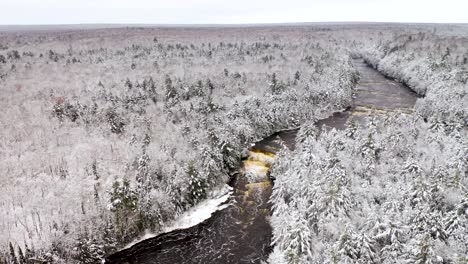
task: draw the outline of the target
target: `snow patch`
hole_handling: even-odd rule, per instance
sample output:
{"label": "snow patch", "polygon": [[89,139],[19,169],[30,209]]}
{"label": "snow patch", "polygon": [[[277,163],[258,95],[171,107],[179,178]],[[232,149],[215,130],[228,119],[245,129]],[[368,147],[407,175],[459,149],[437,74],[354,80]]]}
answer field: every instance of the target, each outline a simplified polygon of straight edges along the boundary
{"label": "snow patch", "polygon": [[213,190],[208,193],[208,198],[195,206],[191,208],[181,215],[171,223],[167,226],[162,228],[162,232],[157,234],[148,232],[141,237],[130,243],[122,249],[127,249],[140,242],[164,233],[167,233],[179,229],[186,229],[190,227],[194,226],[210,218],[214,212],[221,210],[229,206],[231,204],[226,203],[230,197],[232,193],[233,188],[226,184],[221,187],[217,189]]}
{"label": "snow patch", "polygon": [[222,188],[213,191],[209,194],[209,198],[201,202],[184,213],[180,216],[169,226],[163,228],[163,233],[169,232],[178,229],[185,229],[196,225],[210,218],[213,213],[219,210],[221,210],[229,206],[230,204],[226,202],[231,195],[233,188],[226,184]]}
{"label": "snow patch", "polygon": [[149,232],[146,232],[144,235],[128,244],[121,250],[126,249],[127,249],[135,245],[136,244],[141,242],[147,239],[153,238],[154,237],[158,235],[158,234],[153,233]]}

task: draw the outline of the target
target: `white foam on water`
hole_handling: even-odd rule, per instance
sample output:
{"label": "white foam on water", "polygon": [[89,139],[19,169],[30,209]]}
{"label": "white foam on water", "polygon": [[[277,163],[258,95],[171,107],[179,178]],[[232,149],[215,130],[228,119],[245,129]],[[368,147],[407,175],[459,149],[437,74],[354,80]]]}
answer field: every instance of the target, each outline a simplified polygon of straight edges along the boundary
{"label": "white foam on water", "polygon": [[267,163],[256,161],[246,160],[248,161],[244,161],[244,168],[245,176],[249,181],[250,182],[256,182],[256,181],[265,179],[267,175],[269,168]]}
{"label": "white foam on water", "polygon": [[270,165],[274,162],[275,158],[275,156],[271,154],[268,154],[260,152],[249,151],[249,159],[259,161],[264,162]]}

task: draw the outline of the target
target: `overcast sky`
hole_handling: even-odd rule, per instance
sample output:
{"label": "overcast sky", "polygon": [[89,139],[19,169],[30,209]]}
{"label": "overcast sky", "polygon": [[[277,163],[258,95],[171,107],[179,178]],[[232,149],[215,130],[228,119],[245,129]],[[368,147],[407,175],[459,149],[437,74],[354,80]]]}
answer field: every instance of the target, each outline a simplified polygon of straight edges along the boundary
{"label": "overcast sky", "polygon": [[468,23],[468,0],[322,0],[234,0],[230,1],[216,0],[69,0],[0,0],[0,24],[4,25],[21,24],[71,24],[94,23],[179,24],[212,24],[265,23],[303,22],[354,21],[406,22],[435,22]]}

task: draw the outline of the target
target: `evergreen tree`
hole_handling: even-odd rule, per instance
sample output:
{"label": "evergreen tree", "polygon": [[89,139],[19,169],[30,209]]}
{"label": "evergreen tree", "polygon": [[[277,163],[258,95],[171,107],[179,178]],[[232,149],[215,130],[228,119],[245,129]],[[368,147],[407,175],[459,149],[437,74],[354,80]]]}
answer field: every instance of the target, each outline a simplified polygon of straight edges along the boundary
{"label": "evergreen tree", "polygon": [[354,261],[352,262],[373,263],[379,263],[378,257],[375,250],[375,242],[365,234],[356,233],[349,225],[345,231],[340,237],[339,241],[335,245],[337,252],[343,257],[347,257]]}
{"label": "evergreen tree", "polygon": [[448,213],[444,218],[444,231],[449,235],[456,238],[464,241],[468,233],[468,192],[462,199],[460,203],[456,207],[456,208]]}
{"label": "evergreen tree", "polygon": [[285,238],[286,242],[286,246],[284,250],[289,263],[298,264],[303,263],[303,259],[304,260],[312,258],[311,243],[311,230],[309,229],[308,222],[303,216],[293,211],[292,214],[292,222],[290,222],[289,229],[287,233]]}
{"label": "evergreen tree", "polygon": [[27,262],[25,255],[24,255],[22,250],[21,247],[18,246],[18,260],[19,264],[26,264]]}
{"label": "evergreen tree", "polygon": [[116,109],[111,108],[107,110],[106,114],[106,118],[109,125],[112,133],[120,134],[124,132],[125,123],[123,119],[119,116],[115,110]]}
{"label": "evergreen tree", "polygon": [[270,90],[272,94],[279,94],[281,90],[280,88],[281,88],[276,76],[276,73],[274,73],[271,75],[271,79],[269,84]]}
{"label": "evergreen tree", "polygon": [[442,241],[446,241],[448,237],[447,233],[445,231],[444,223],[443,218],[441,212],[435,210],[431,210],[426,204],[425,206],[419,206],[416,210],[415,215],[411,219],[411,228],[415,234],[419,234],[430,235],[432,239],[438,239]]}
{"label": "evergreen tree", "polygon": [[205,180],[200,177],[200,175],[196,169],[193,161],[190,161],[187,166],[186,171],[187,176],[188,174],[189,180],[189,195],[188,199],[190,203],[190,204],[194,205],[200,201],[206,198],[207,187],[208,187]]}
{"label": "evergreen tree", "polygon": [[294,85],[298,85],[297,84],[300,79],[300,72],[298,71],[296,71],[294,77]]}
{"label": "evergreen tree", "polygon": [[195,85],[194,88],[194,93],[193,91],[194,95],[193,93],[194,96],[203,97],[205,94],[204,90],[204,86],[202,80],[198,80]]}
{"label": "evergreen tree", "polygon": [[13,264],[18,264],[18,260],[17,260],[14,248],[12,243],[10,242],[9,242],[10,258],[10,262]]}
{"label": "evergreen tree", "polygon": [[75,249],[77,253],[74,257],[81,263],[86,264],[90,264],[101,263],[105,256],[105,252],[103,251],[102,246],[95,240],[97,239],[89,239],[85,237],[80,237],[77,242]]}
{"label": "evergreen tree", "polygon": [[173,84],[171,79],[168,74],[167,76],[166,74],[165,81],[165,89],[166,87],[165,94],[165,98],[166,102],[170,100],[171,99],[175,99],[179,96],[178,95],[177,91]]}
{"label": "evergreen tree", "polygon": [[118,212],[124,210],[134,211],[137,207],[138,198],[135,191],[130,187],[130,183],[128,179],[125,179],[121,182],[118,180],[115,181],[112,187],[112,191],[110,192],[110,196],[111,210],[114,212]]}
{"label": "evergreen tree", "polygon": [[33,257],[34,257],[34,249],[33,245],[32,248],[29,248],[26,242],[26,241],[24,242],[25,248],[25,259],[28,260]]}
{"label": "evergreen tree", "polygon": [[128,77],[125,81],[125,85],[128,89],[132,89],[133,87],[133,85],[129,78]]}
{"label": "evergreen tree", "polygon": [[352,204],[350,188],[350,182],[343,167],[340,163],[339,159],[333,158],[328,161],[328,167],[325,171],[324,181],[328,183],[321,190],[318,197],[319,207],[318,209],[322,217],[341,216],[347,216]]}
{"label": "evergreen tree", "polygon": [[115,233],[115,228],[111,220],[109,219],[108,219],[104,228],[102,235],[103,246],[102,249],[106,255],[107,255],[114,252],[117,248],[117,243]]}
{"label": "evergreen tree", "polygon": [[113,185],[112,189],[110,193],[110,210],[114,213],[115,219],[115,230],[116,236],[118,241],[123,242],[127,242],[135,236],[138,232],[138,211],[137,213],[138,205],[138,194],[130,187],[130,183],[128,179],[125,179],[121,182],[116,180]]}
{"label": "evergreen tree", "polygon": [[149,90],[151,101],[152,99],[153,103],[157,103],[157,94],[156,85],[153,79],[150,76],[149,82],[149,86],[150,90]]}
{"label": "evergreen tree", "polygon": [[376,161],[378,158],[378,154],[380,151],[379,147],[376,144],[373,136],[372,133],[369,133],[367,137],[367,139],[361,147],[361,156],[367,160],[370,161]]}
{"label": "evergreen tree", "polygon": [[208,87],[209,91],[209,96],[212,96],[214,88],[214,86],[210,79],[208,78],[206,82],[206,87]]}
{"label": "evergreen tree", "polygon": [[149,184],[148,179],[148,171],[149,167],[150,157],[144,152],[138,160],[138,166],[136,176],[137,187],[139,190],[138,194],[139,193],[142,195],[146,195],[146,194],[148,190],[148,186],[147,185]]}
{"label": "evergreen tree", "polygon": [[412,263],[417,264],[431,264],[435,262],[435,255],[433,249],[433,242],[430,235],[426,234],[421,237],[418,242],[417,246],[413,252]]}
{"label": "evergreen tree", "polygon": [[97,162],[95,159],[94,162],[92,164],[92,172],[95,178],[94,177],[95,182],[94,187],[94,198],[97,205],[99,202],[99,197],[100,181],[100,177],[97,171]]}
{"label": "evergreen tree", "polygon": [[351,117],[350,119],[349,117],[349,121],[346,127],[345,131],[345,135],[350,138],[355,140],[358,128],[358,127],[355,120]]}
{"label": "evergreen tree", "polygon": [[308,139],[312,140],[316,140],[319,134],[319,129],[314,121],[302,125],[296,137],[296,144],[299,145],[302,143],[303,143]]}

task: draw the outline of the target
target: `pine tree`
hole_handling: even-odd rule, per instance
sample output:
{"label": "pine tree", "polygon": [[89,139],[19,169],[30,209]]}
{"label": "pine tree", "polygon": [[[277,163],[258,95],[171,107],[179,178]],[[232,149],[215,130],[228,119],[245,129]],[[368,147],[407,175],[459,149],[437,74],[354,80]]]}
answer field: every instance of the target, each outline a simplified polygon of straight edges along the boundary
{"label": "pine tree", "polygon": [[349,121],[345,130],[345,135],[350,138],[355,140],[358,128],[358,127],[355,120],[351,117],[350,119],[349,117]]}
{"label": "pine tree", "polygon": [[350,182],[343,167],[340,162],[336,157],[332,157],[328,162],[328,167],[324,173],[324,180],[329,183],[322,187],[317,197],[319,204],[318,209],[322,217],[330,217],[347,216],[352,204],[350,188]]}
{"label": "pine tree", "polygon": [[202,80],[198,80],[195,85],[194,88],[194,96],[203,97],[205,94],[204,90],[204,86]]}
{"label": "pine tree", "polygon": [[359,259],[360,256],[359,247],[354,239],[354,231],[348,227],[347,227],[345,231],[340,237],[335,246],[337,250],[335,251],[341,256],[350,257],[348,258],[355,260]]}
{"label": "pine tree", "polygon": [[416,248],[413,253],[412,262],[412,263],[417,264],[430,264],[434,263],[435,257],[435,255],[433,249],[433,243],[430,235],[426,234],[427,235],[424,235],[420,238]]}
{"label": "pine tree", "polygon": [[175,99],[179,96],[178,95],[176,88],[173,85],[171,78],[170,79],[169,75],[166,75],[165,80],[165,86],[166,90],[165,91],[165,98],[166,102],[170,100],[171,99]]}
{"label": "pine tree", "polygon": [[148,147],[151,142],[151,137],[149,133],[145,133],[145,135],[143,141],[142,147],[144,150]]}
{"label": "pine tree", "polygon": [[18,260],[17,260],[14,248],[12,243],[10,242],[9,242],[10,258],[10,263],[14,264],[18,264]]}
{"label": "pine tree", "polygon": [[395,243],[399,243],[401,238],[403,234],[400,223],[396,223],[388,221],[384,222],[377,221],[372,229],[373,234],[372,239],[379,243],[380,243],[381,246],[386,246],[391,245]]}
{"label": "pine tree", "polygon": [[296,137],[296,144],[299,145],[303,143],[308,139],[312,140],[316,140],[319,134],[319,129],[314,121],[302,125]]}
{"label": "pine tree", "polygon": [[133,85],[129,78],[128,77],[125,81],[125,85],[128,89],[132,89],[133,87]]}
{"label": "pine tree", "polygon": [[444,231],[452,237],[461,241],[464,240],[468,230],[468,192],[462,199],[460,203],[456,207],[456,208],[448,213],[444,218]]}
{"label": "pine tree", "polygon": [[24,241],[25,249],[25,259],[28,260],[34,256],[34,247],[33,245],[30,249],[28,246],[26,242],[27,241]]}
{"label": "pine tree", "polygon": [[115,235],[115,228],[111,220],[109,219],[108,219],[105,226],[104,230],[102,234],[103,247],[102,250],[107,254],[113,253],[117,248],[117,243]]}
{"label": "pine tree", "polygon": [[104,257],[105,257],[105,253],[102,248],[102,246],[95,240],[97,239],[89,239],[85,237],[82,237],[77,240],[75,250],[77,253],[75,257],[80,263],[86,264],[90,264],[101,263]]}
{"label": "pine tree", "polygon": [[361,156],[367,160],[372,161],[373,161],[377,160],[380,149],[378,148],[376,144],[373,136],[372,133],[369,133],[366,141],[361,147]]}
{"label": "pine tree", "polygon": [[26,259],[20,246],[18,246],[18,260],[19,264],[26,264]]}
{"label": "pine tree", "polygon": [[281,249],[289,264],[290,263],[298,264],[303,262],[303,260],[312,258],[311,244],[312,240],[311,231],[309,228],[308,222],[304,215],[297,210],[289,210],[289,212],[278,217],[275,221],[281,221],[282,225],[282,229],[281,233],[275,233],[274,243],[281,242],[276,245]]}
{"label": "pine tree", "polygon": [[112,189],[110,193],[110,202],[109,209],[114,213],[115,219],[115,230],[116,236],[118,241],[127,242],[131,239],[137,234],[139,230],[138,222],[138,194],[131,188],[130,183],[128,179],[125,179],[121,182],[116,180],[113,185]]}
{"label": "pine tree", "polygon": [[139,193],[142,195],[146,195],[147,187],[149,187],[145,185],[149,184],[148,179],[148,168],[150,160],[150,157],[144,152],[138,160],[138,166],[136,176],[137,188],[139,189]]}
{"label": "pine tree", "polygon": [[298,85],[297,84],[300,79],[300,72],[298,71],[296,71],[294,77],[294,83],[293,81],[294,85]]}
{"label": "pine tree", "polygon": [[97,171],[97,161],[95,160],[92,164],[92,172],[95,177],[94,191],[94,195],[95,203],[98,204],[99,202],[99,195],[100,181],[99,183],[100,177]]}
{"label": "pine tree", "polygon": [[339,240],[335,245],[336,251],[343,257],[347,257],[353,260],[353,262],[364,263],[379,263],[378,257],[376,253],[375,246],[375,242],[365,234],[356,233],[349,225],[341,236]]}
{"label": "pine tree", "polygon": [[109,125],[112,133],[120,134],[124,132],[125,123],[123,119],[119,116],[115,110],[116,109],[110,108],[106,113],[106,118]]}
{"label": "pine tree", "polygon": [[208,78],[206,82],[206,87],[208,87],[209,91],[209,95],[211,96],[213,94],[214,86],[210,79]]}
{"label": "pine tree", "polygon": [[187,176],[188,174],[189,180],[189,196],[188,201],[189,199],[190,204],[194,205],[200,201],[206,198],[207,190],[207,185],[205,180],[201,178],[195,167],[194,161],[190,161],[187,166],[186,171]]}
{"label": "pine tree", "polygon": [[411,228],[415,233],[420,234],[426,234],[430,235],[432,239],[438,239],[442,241],[447,241],[448,236],[445,230],[444,224],[444,220],[441,212],[431,209],[426,203],[426,205],[418,207],[414,215],[411,220]]}
{"label": "pine tree", "polygon": [[273,73],[271,77],[270,84],[269,83],[270,90],[272,94],[278,94],[280,91],[280,86],[277,79],[276,74],[277,73]]}
{"label": "pine tree", "polygon": [[130,183],[128,179],[124,179],[121,184],[121,181],[116,180],[113,185],[110,194],[111,211],[118,212],[124,210],[134,211],[137,207],[138,198],[135,191],[130,187]]}
{"label": "pine tree", "polygon": [[143,91],[147,91],[148,85],[148,83],[146,79],[144,79],[142,85],[141,86],[143,90]]}
{"label": "pine tree", "polygon": [[157,103],[157,94],[156,85],[153,79],[150,76],[149,82],[149,86],[150,90],[149,90],[151,101],[152,99],[153,103]]}

